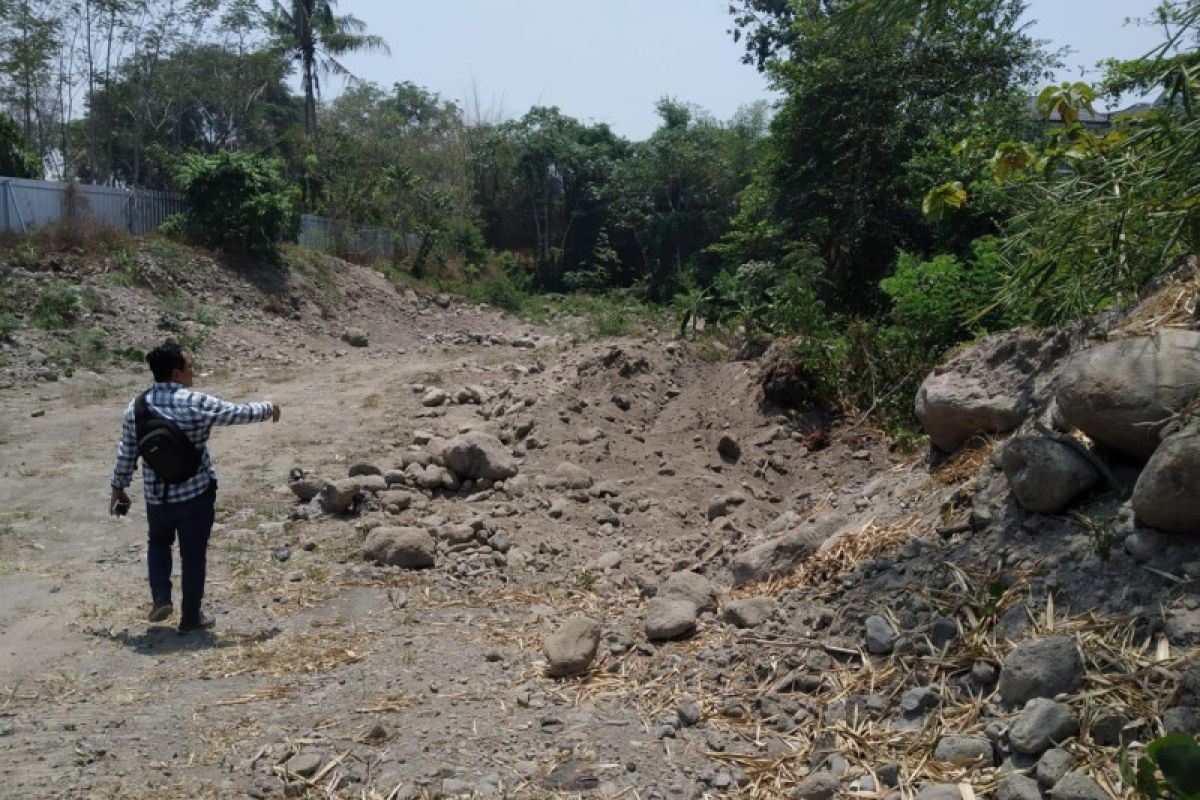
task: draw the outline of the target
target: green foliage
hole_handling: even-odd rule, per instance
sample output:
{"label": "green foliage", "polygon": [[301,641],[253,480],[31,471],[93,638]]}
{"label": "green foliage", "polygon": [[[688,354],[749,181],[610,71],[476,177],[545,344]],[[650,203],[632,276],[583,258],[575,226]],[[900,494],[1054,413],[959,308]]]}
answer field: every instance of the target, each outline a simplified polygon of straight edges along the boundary
{"label": "green foliage", "polygon": [[1120,760],[1120,768],[1123,780],[1135,789],[1138,795],[1146,800],[1200,800],[1200,747],[1190,735],[1174,735],[1157,739],[1147,745],[1144,755],[1131,763],[1128,753],[1123,751]]}
{"label": "green foliage", "polygon": [[45,285],[39,290],[35,304],[30,314],[31,322],[38,327],[49,330],[61,329],[71,326],[78,317],[80,301],[77,291],[68,283],[61,281],[55,281]]}
{"label": "green foliage", "polygon": [[296,197],[295,189],[287,184],[280,173],[281,162],[244,152],[222,151],[214,156],[192,155],[186,157],[176,176],[176,182],[188,201],[189,225],[207,244],[277,259],[279,243],[296,234],[298,218],[293,209]]}
{"label": "green foliage", "polygon": [[73,334],[69,340],[71,350],[70,357],[73,363],[94,370],[102,367],[110,361],[111,353],[108,344],[107,333],[102,329],[97,328]]}
{"label": "green foliage", "polygon": [[940,255],[926,261],[906,253],[901,253],[895,273],[881,282],[881,287],[892,302],[891,316],[895,323],[908,331],[914,338],[932,346],[945,348],[969,338],[1002,327],[1006,321],[995,299],[1005,280],[1004,264],[993,239],[987,238],[974,243],[974,257],[965,264],[953,255]]}
{"label": "green foliage", "polygon": [[40,158],[29,149],[16,122],[6,114],[0,111],[0,175],[19,178],[41,179],[43,175],[43,166]]}
{"label": "green foliage", "polygon": [[2,312],[0,315],[0,341],[10,341],[14,333],[21,328],[20,320],[16,315],[10,312]]}

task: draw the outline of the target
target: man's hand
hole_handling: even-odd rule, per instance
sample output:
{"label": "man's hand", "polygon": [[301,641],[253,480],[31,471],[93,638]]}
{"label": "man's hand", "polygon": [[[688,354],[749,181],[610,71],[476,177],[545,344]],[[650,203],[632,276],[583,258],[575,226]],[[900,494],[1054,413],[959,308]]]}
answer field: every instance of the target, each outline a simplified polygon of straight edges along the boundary
{"label": "man's hand", "polygon": [[271,418],[273,423],[277,423],[281,417],[281,405],[273,402],[272,405],[272,413]]}
{"label": "man's hand", "polygon": [[124,516],[128,511],[131,505],[131,502],[126,492],[122,489],[113,487],[109,507],[110,516]]}

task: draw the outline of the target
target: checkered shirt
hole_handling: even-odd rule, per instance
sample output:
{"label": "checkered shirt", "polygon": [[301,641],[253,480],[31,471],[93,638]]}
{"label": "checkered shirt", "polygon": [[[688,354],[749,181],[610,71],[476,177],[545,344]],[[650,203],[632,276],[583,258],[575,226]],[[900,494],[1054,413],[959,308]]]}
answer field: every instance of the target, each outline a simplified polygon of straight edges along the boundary
{"label": "checkered shirt", "polygon": [[[176,503],[192,499],[204,493],[216,476],[206,444],[214,425],[233,425],[264,421],[272,417],[273,405],[269,402],[255,402],[239,405],[202,393],[193,391],[180,383],[170,382],[155,382],[147,395],[147,404],[152,415],[172,420],[201,452],[201,467],[195,475],[182,483],[169,485],[162,481],[154,470],[143,462],[142,471],[145,501],[149,504]],[[113,488],[124,489],[132,483],[138,452],[136,425],[136,397],[125,411],[115,468],[110,481]]]}

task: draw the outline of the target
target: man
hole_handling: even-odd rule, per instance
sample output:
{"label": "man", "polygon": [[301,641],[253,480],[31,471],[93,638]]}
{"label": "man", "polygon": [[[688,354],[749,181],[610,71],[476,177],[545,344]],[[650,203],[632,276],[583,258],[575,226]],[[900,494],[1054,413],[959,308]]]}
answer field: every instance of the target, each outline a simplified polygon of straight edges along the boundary
{"label": "man", "polygon": [[178,627],[180,633],[213,627],[214,620],[201,612],[205,581],[207,546],[213,523],[217,482],[206,444],[213,426],[280,420],[281,406],[273,402],[256,402],[238,405],[190,389],[194,380],[192,356],[170,339],[145,356],[155,381],[145,395],[145,407],[139,418],[139,398],[133,399],[125,413],[114,472],[111,478],[110,514],[122,515],[129,509],[130,501],[125,489],[131,484],[139,452],[139,437],[146,435],[146,419],[171,420],[198,451],[200,468],[180,482],[169,483],[143,460],[143,481],[149,532],[147,562],[152,601],[148,620],[161,623],[173,614],[171,577],[173,541],[178,534],[181,565],[181,612]]}

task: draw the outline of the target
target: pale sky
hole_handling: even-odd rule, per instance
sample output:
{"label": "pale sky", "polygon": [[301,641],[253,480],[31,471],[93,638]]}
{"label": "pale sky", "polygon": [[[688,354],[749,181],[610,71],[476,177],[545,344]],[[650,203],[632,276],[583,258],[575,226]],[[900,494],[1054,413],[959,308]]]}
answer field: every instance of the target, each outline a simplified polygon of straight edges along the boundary
{"label": "pale sky", "polygon": [[[771,97],[764,79],[751,67],[740,63],[742,49],[727,32],[731,22],[727,0],[409,0],[339,0],[338,12],[355,14],[390,44],[392,56],[357,54],[344,59],[353,74],[386,87],[397,81],[412,81],[490,119],[518,117],[534,105],[553,105],[586,122],[608,122],[616,132],[632,139],[645,139],[658,125],[653,104],[665,94],[700,106],[725,121],[743,104]],[[1088,69],[1103,57],[1134,58],[1150,50],[1161,37],[1156,29],[1123,24],[1128,16],[1147,16],[1158,0],[1032,0],[1028,14],[1034,36],[1074,50],[1060,79],[1096,78]],[[340,91],[339,81],[331,77],[322,82],[332,92]]]}

